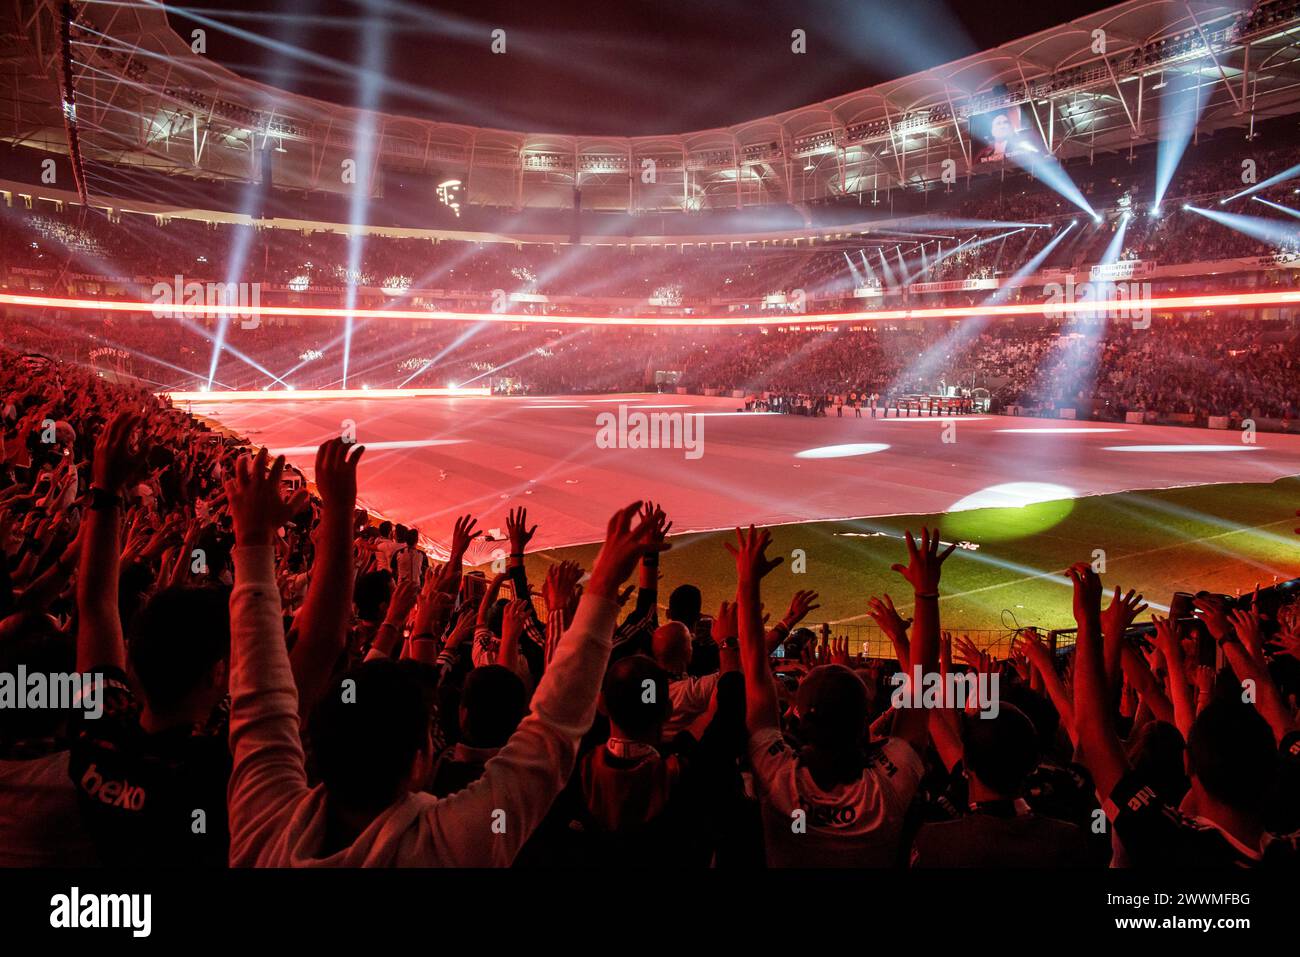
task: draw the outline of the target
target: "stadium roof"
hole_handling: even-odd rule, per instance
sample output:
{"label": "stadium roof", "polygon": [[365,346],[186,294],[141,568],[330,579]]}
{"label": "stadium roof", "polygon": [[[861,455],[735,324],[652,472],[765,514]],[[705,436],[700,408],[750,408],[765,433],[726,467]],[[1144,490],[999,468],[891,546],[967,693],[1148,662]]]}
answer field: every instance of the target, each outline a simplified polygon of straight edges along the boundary
{"label": "stadium roof", "polygon": [[[1197,89],[1189,104],[1177,97],[1178,109],[1199,109],[1202,134],[1296,111],[1300,96],[1300,0],[1271,0],[1250,6],[1206,0],[1133,0],[948,64],[794,110],[722,128],[642,137],[586,137],[475,127],[386,114],[365,116],[358,109],[291,94],[237,75],[192,51],[157,4],[96,3],[79,6],[71,44],[80,148],[99,190],[111,191],[113,166],[142,167],[170,174],[255,181],[271,155],[278,187],[343,192],[340,168],[359,154],[358,137],[374,130],[373,185],[382,189],[379,170],[399,170],[449,183],[457,200],[487,206],[568,208],[578,186],[587,209],[658,211],[806,203],[932,186],[946,168],[960,176],[976,175],[969,118],[1006,106],[1020,105],[1048,146],[1060,159],[1123,149],[1158,139],[1161,112],[1170,112],[1178,92]],[[0,89],[6,102],[0,135],[11,142],[64,153],[68,148],[60,93],[60,3],[55,0],[16,0],[3,12]]]}

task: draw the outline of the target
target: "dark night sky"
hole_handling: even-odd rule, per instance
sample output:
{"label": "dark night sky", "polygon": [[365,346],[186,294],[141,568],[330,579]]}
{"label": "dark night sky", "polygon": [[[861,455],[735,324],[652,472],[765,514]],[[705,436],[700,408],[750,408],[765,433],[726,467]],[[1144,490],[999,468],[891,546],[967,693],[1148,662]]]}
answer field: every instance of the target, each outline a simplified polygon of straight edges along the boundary
{"label": "dark night sky", "polygon": [[[366,105],[358,73],[296,58],[186,16],[181,10],[362,70],[368,61],[393,82],[368,104],[398,114],[533,131],[634,135],[681,132],[731,124],[785,110],[940,64],[1109,6],[1104,0],[948,0],[616,0],[569,3],[554,1],[444,0],[436,5],[408,0],[224,0],[221,6],[172,7],[172,24],[185,37],[195,25],[208,27],[208,57],[250,78],[335,102]],[[492,29],[506,30],[507,54],[494,56],[489,47]],[[790,33],[795,28],[807,31],[807,54],[790,53]]]}

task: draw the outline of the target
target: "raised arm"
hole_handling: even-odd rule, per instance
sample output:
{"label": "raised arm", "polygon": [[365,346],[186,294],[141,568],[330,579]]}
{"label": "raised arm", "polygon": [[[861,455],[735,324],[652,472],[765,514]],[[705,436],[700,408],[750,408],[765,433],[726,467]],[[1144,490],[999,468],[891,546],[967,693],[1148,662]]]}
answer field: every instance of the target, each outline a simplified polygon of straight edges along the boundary
{"label": "raised arm", "polygon": [[868,614],[877,624],[890,640],[903,673],[911,674],[910,645],[908,631],[913,619],[904,619],[897,611],[891,598],[887,593],[878,598],[874,596],[868,600]]}
{"label": "raised arm", "polygon": [[711,637],[719,649],[720,672],[724,674],[741,670],[739,639],[738,612],[736,603],[723,600],[711,626]]}
{"label": "raised arm", "polygon": [[1082,761],[1092,775],[1099,797],[1107,799],[1129,766],[1115,729],[1114,712],[1105,676],[1100,617],[1101,582],[1089,564],[1080,562],[1066,571],[1074,586],[1074,614],[1078,628],[1075,655],[1074,683],[1076,724]]}
{"label": "raised arm", "polygon": [[544,599],[547,609],[547,622],[544,664],[548,666],[553,657],[561,637],[572,621],[583,590],[579,582],[584,572],[576,562],[566,560],[548,568],[543,591]]}
{"label": "raised arm", "polygon": [[1300,727],[1270,675],[1264,655],[1259,613],[1254,609],[1247,611],[1235,609],[1228,615],[1235,634],[1222,642],[1225,655],[1240,682],[1253,682],[1255,707],[1269,724],[1279,745],[1286,735]]}
{"label": "raised arm", "polygon": [[230,743],[234,763],[228,788],[231,842],[230,861],[236,865],[252,865],[259,829],[272,825],[284,807],[307,788],[305,761],[300,739],[298,695],[285,645],[279,595],[275,583],[273,540],[277,529],[307,504],[307,492],[302,489],[286,502],[279,488],[285,460],[279,456],[268,469],[268,454],[264,448],[256,456],[240,458],[225,485],[234,526],[235,542],[234,556],[235,582],[231,596]]}
{"label": "raised arm", "polygon": [[580,605],[533,697],[531,711],[498,755],[487,764],[483,775],[469,787],[429,807],[433,831],[446,835],[448,858],[441,862],[453,866],[508,866],[548,810],[572,772],[580,740],[594,720],[598,695],[611,650],[619,590],[647,549],[665,550],[667,544],[652,542],[647,524],[631,525],[640,507],[639,501],[613,515]]}
{"label": "raised arm", "polygon": [[1073,700],[1056,666],[1052,652],[1042,641],[1037,632],[1032,629],[1025,629],[1020,632],[1021,646],[1034,671],[1040,678],[1047,695],[1056,709],[1061,723],[1074,747],[1078,747],[1078,735],[1075,723]]}
{"label": "raised arm", "polygon": [[1108,686],[1112,699],[1118,694],[1123,677],[1127,672],[1124,660],[1124,637],[1129,627],[1139,614],[1148,607],[1143,601],[1143,596],[1130,589],[1125,596],[1117,585],[1110,603],[1101,616],[1104,650],[1104,662]]}
{"label": "raised arm", "polygon": [[462,576],[464,556],[473,541],[484,533],[480,530],[474,530],[478,520],[471,515],[467,514],[457,518],[454,525],[448,560],[441,571],[439,584],[440,590],[453,596],[457,593]]}
{"label": "raised arm", "polygon": [[394,588],[390,597],[384,620],[377,629],[372,645],[366,654],[367,661],[373,657],[393,657],[401,644],[406,623],[416,603],[420,589],[411,578],[398,583]]}
{"label": "raised arm", "polygon": [[751,735],[763,729],[779,727],[778,701],[770,669],[762,619],[760,585],[762,578],[783,561],[780,557],[770,560],[764,555],[771,538],[771,532],[750,527],[747,532],[736,529],[737,544],[723,543],[736,560],[738,581],[736,609],[742,667],[746,690],[746,721]]}
{"label": "raised arm", "polygon": [[348,625],[351,619],[354,578],[352,517],[357,495],[357,467],[365,449],[335,437],[318,447],[315,464],[315,482],[323,504],[316,536],[315,553],[308,589],[296,621],[298,637],[291,655],[294,678],[298,688],[301,717],[305,718],[326,690],[334,668],[345,648]]}
{"label": "raised arm", "polygon": [[1195,705],[1193,688],[1187,678],[1185,661],[1181,645],[1181,636],[1177,623],[1170,619],[1152,615],[1155,628],[1155,644],[1164,660],[1168,693],[1173,706],[1174,723],[1186,741],[1195,718]]}
{"label": "raised arm", "polygon": [[777,649],[799,623],[813,610],[821,608],[817,601],[820,595],[812,590],[797,590],[792,598],[786,615],[766,633],[766,647],[769,655]]}
{"label": "raised arm", "polygon": [[141,422],[139,415],[121,411],[103,427],[97,439],[92,467],[91,503],[84,520],[86,525],[80,555],[77,582],[77,669],[83,673],[105,665],[125,670],[126,658],[118,601],[119,565],[119,528],[122,506],[122,491],[141,471],[148,450],[147,439],[141,434],[137,448],[132,447],[133,438]]}
{"label": "raised arm", "polygon": [[[939,604],[939,586],[942,565],[955,549],[955,543],[940,553],[940,532],[923,527],[919,545],[909,530],[906,535],[909,562],[907,566],[896,564],[890,566],[912,585],[914,593],[914,621],[910,648],[911,680],[918,666],[923,676],[937,673],[940,633]],[[928,742],[930,710],[925,708],[900,709],[893,726],[893,734],[908,741],[919,754],[924,754]]]}

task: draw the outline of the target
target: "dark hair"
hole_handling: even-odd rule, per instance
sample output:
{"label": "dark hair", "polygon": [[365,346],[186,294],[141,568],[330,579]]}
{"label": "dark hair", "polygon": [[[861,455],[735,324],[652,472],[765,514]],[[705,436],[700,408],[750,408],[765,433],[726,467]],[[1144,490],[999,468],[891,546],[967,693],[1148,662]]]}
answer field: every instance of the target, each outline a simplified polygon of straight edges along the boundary
{"label": "dark hair", "polygon": [[786,658],[798,658],[802,652],[803,648],[811,642],[816,642],[816,634],[811,629],[804,627],[798,627],[789,633],[782,643]]}
{"label": "dark hair", "polygon": [[216,663],[230,657],[229,588],[177,586],[162,590],[151,597],[135,617],[130,632],[128,651],[131,668],[149,705],[159,711],[170,711],[181,705],[202,683]]}
{"label": "dark hair", "polygon": [[391,521],[386,520],[379,523],[378,528],[378,534],[387,539],[391,535],[393,527]]}
{"label": "dark hair", "polygon": [[1019,795],[1027,778],[1037,765],[1039,757],[1038,737],[1033,722],[1018,708],[1003,701],[995,717],[963,714],[961,734],[965,767],[981,782],[1002,796],[1011,797]]}
{"label": "dark hair", "polygon": [[844,753],[859,748],[865,739],[868,713],[868,693],[862,679],[848,667],[832,664],[813,668],[799,685],[796,700],[801,737],[810,745],[827,751]]}
{"label": "dark hair", "polygon": [[[615,662],[607,672],[602,688],[605,709],[612,723],[622,731],[637,738],[647,737],[665,722],[671,714],[667,672],[650,657],[643,655],[632,655]],[[653,693],[646,701],[647,682],[652,683]]]}
{"label": "dark hair", "polygon": [[142,562],[132,562],[121,566],[119,574],[118,589],[118,606],[121,619],[125,622],[130,622],[137,616],[154,581],[155,575],[149,567]]}
{"label": "dark hair", "polygon": [[357,579],[354,589],[354,602],[357,608],[358,617],[367,621],[377,621],[381,617],[383,605],[391,598],[391,573],[386,570],[377,570],[362,575]]}
{"label": "dark hair", "polygon": [[670,595],[667,616],[668,620],[682,622],[693,632],[701,614],[702,602],[702,596],[700,591],[695,585],[685,584],[676,588]]}
{"label": "dark hair", "polygon": [[1024,684],[1004,681],[1000,690],[1000,699],[1003,704],[1013,706],[1023,713],[1032,723],[1037,734],[1040,755],[1050,753],[1055,746],[1061,718],[1049,698]]}
{"label": "dark hair", "polygon": [[316,706],[310,724],[316,768],[331,798],[350,808],[379,813],[397,798],[417,754],[429,744],[430,718],[425,695],[417,669],[409,666],[414,663],[378,659],[366,662],[344,674]]}
{"label": "dark hair", "polygon": [[1185,770],[1186,747],[1182,735],[1175,726],[1165,721],[1155,720],[1146,723],[1138,731],[1130,743],[1127,750],[1130,763],[1143,780],[1149,782],[1167,802],[1177,805],[1189,789],[1189,783]]}
{"label": "dark hair", "polygon": [[[48,615],[28,611],[12,615],[0,622],[0,673],[13,675],[24,665],[29,674],[69,674],[75,671],[75,643],[58,632]],[[74,712],[50,707],[36,708],[0,708],[0,744],[7,744],[32,738],[42,738],[56,735],[63,723]]]}
{"label": "dark hair", "polygon": [[463,711],[461,730],[466,744],[476,747],[502,747],[517,728],[527,710],[527,693],[521,678],[507,667],[493,664],[474,668],[465,680],[460,699],[460,707]]}
{"label": "dark hair", "polygon": [[1261,807],[1276,770],[1278,754],[1274,736],[1268,724],[1254,708],[1232,699],[1214,699],[1197,715],[1188,738],[1188,769],[1210,795],[1236,808],[1257,809]]}

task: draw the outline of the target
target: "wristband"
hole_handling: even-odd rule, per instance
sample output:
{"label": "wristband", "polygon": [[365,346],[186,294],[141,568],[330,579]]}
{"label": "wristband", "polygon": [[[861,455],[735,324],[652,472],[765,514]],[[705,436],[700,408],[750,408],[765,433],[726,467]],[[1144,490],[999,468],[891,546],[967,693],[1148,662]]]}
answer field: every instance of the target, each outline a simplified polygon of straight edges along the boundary
{"label": "wristband", "polygon": [[931,598],[938,599],[940,596],[938,590],[933,592],[914,592],[914,598]]}

